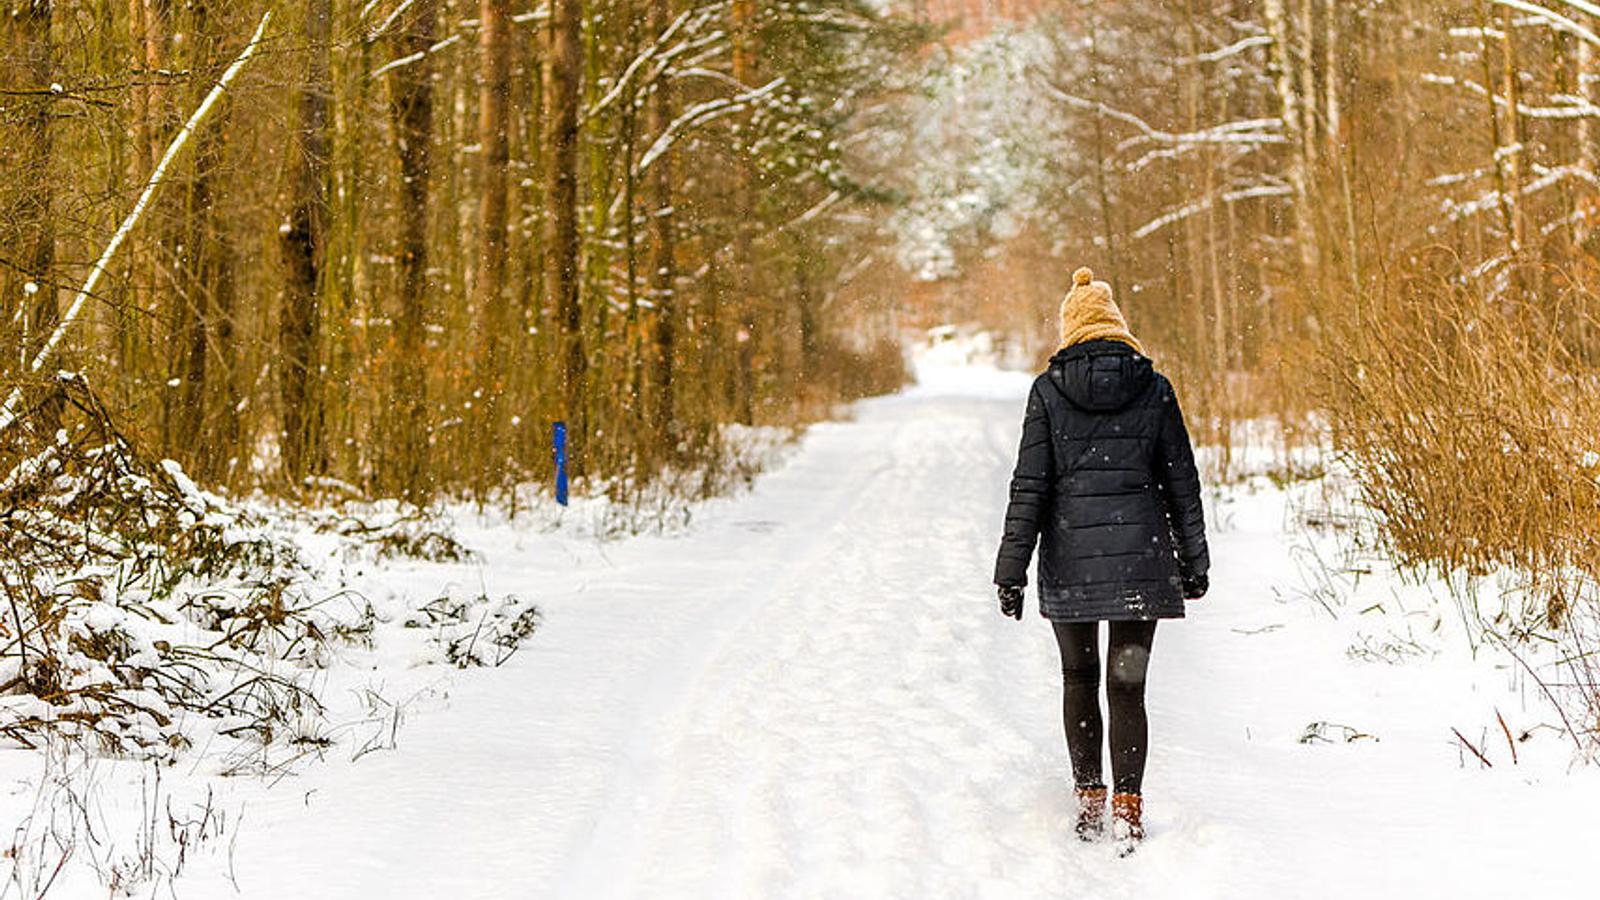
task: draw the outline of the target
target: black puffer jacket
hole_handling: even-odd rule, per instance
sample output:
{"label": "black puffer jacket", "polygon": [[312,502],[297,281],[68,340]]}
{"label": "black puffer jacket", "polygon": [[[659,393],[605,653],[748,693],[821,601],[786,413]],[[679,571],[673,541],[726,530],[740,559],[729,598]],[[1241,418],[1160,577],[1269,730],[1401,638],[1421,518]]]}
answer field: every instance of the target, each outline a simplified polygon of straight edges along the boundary
{"label": "black puffer jacket", "polygon": [[1153,369],[1149,360],[1118,341],[1089,341],[1059,351],[1031,389],[995,576],[999,586],[1023,586],[1036,541],[1040,548],[1039,579],[1042,613],[1053,621],[1134,620],[1183,617],[1182,577],[1208,573],[1209,561],[1199,480],[1187,432],[1172,385]]}

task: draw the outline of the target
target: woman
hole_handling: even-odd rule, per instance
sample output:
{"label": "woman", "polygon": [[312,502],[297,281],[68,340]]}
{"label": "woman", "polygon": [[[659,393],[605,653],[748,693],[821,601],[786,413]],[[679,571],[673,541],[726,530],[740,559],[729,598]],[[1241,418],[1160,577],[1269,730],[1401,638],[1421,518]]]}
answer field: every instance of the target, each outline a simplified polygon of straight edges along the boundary
{"label": "woman", "polygon": [[1064,683],[1063,717],[1078,801],[1076,832],[1083,840],[1095,840],[1105,832],[1106,787],[1102,779],[1102,719],[1099,701],[1098,622],[1108,621],[1107,688],[1112,776],[1112,832],[1125,856],[1143,839],[1141,788],[1147,748],[1144,680],[1157,620],[1183,617],[1186,602],[1207,592],[1209,563],[1199,481],[1188,435],[1172,385],[1153,368],[1112,297],[1111,288],[1081,268],[1061,308],[1061,348],[1031,388],[995,576],[1002,613],[1020,620],[1029,559],[1039,543],[1038,589],[1042,614],[1051,621],[1060,650]]}

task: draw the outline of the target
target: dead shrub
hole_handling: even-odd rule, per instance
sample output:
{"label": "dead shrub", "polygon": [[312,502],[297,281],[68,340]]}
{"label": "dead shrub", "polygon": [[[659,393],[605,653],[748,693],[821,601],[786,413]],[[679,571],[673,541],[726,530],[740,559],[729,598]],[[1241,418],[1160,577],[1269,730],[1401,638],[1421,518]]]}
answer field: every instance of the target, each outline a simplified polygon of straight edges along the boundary
{"label": "dead shrub", "polygon": [[[1398,275],[1353,298],[1329,322],[1319,380],[1335,454],[1355,479],[1360,502],[1373,516],[1385,548],[1404,566],[1435,573],[1455,585],[1495,574],[1501,603],[1485,610],[1471,587],[1462,608],[1482,635],[1514,645],[1533,635],[1553,635],[1565,645],[1569,669],[1591,658],[1582,637],[1600,616],[1600,396],[1589,360],[1596,357],[1580,335],[1591,334],[1597,308],[1591,297],[1555,274],[1505,267],[1470,273],[1442,251],[1421,258]],[[1591,689],[1573,694],[1584,721],[1572,723],[1577,734],[1600,735],[1600,701]],[[1592,668],[1586,678],[1560,679],[1570,684],[1594,683]]]}

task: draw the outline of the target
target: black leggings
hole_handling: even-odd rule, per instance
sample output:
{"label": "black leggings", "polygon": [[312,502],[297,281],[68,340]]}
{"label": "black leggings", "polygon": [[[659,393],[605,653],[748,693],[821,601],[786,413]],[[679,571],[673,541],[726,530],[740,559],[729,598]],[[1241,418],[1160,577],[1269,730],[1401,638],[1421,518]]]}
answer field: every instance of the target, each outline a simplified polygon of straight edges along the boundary
{"label": "black leggings", "polygon": [[[1147,753],[1148,729],[1144,695],[1146,675],[1156,622],[1152,621],[1114,621],[1109,623],[1107,691],[1110,719],[1110,744],[1114,789],[1118,793],[1140,794]],[[1063,718],[1075,783],[1079,787],[1099,787],[1103,785],[1101,752],[1103,728],[1098,693],[1100,673],[1098,622],[1052,623],[1061,653],[1064,689]]]}

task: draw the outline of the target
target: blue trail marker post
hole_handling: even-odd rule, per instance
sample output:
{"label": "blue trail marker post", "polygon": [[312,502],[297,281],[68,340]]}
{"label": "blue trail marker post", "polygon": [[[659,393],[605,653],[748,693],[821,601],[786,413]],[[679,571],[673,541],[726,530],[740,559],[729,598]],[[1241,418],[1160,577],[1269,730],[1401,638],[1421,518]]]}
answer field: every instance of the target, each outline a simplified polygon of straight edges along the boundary
{"label": "blue trail marker post", "polygon": [[567,441],[567,428],[565,422],[558,422],[553,423],[552,440],[552,445],[555,467],[555,498],[558,504],[564,506],[568,505]]}

